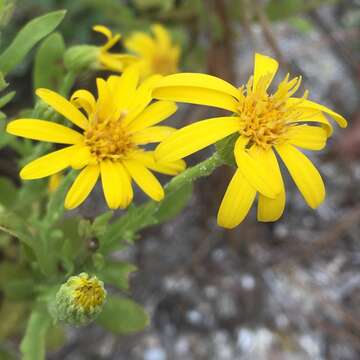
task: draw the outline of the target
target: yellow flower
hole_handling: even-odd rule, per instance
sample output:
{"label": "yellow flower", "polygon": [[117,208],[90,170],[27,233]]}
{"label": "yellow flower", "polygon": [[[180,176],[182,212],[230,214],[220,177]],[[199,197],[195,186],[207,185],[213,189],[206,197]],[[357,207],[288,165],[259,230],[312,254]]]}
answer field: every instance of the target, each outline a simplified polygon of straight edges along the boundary
{"label": "yellow flower", "polygon": [[54,92],[47,89],[37,89],[36,94],[45,102],[79,128],[80,132],[56,123],[37,119],[21,119],[10,122],[6,128],[9,133],[31,139],[70,145],[34,160],[25,166],[20,173],[22,179],[34,179],[46,177],[57,173],[70,166],[76,169],[82,169],[67,194],[64,206],[69,209],[75,208],[85,200],[95,185],[100,174],[105,198],[109,207],[113,209],[127,207],[133,198],[132,179],[152,199],[159,201],[164,197],[164,189],[150,170],[174,176],[186,167],[183,159],[172,162],[155,162],[153,152],[142,149],[142,145],[159,142],[176,130],[166,126],[153,126],[164,120],[176,111],[176,106],[173,102],[158,101],[151,104],[151,89],[158,76],[151,77],[138,86],[139,74],[137,67],[131,66],[120,76],[110,76],[107,81],[97,78],[98,100],[87,90],[78,90],[71,96],[71,102]]}
{"label": "yellow flower", "polygon": [[108,70],[121,73],[129,65],[133,63],[137,60],[137,57],[127,54],[112,53],[108,51],[121,39],[121,34],[114,34],[108,28],[102,25],[97,25],[93,27],[93,30],[102,34],[106,37],[107,41],[99,50],[98,56],[98,60],[102,68]]}
{"label": "yellow flower", "polygon": [[138,62],[142,76],[146,77],[153,74],[169,75],[177,72],[180,54],[180,47],[177,45],[173,45],[169,32],[160,24],[154,24],[151,28],[155,36],[154,38],[143,32],[134,32],[129,38],[125,40],[125,47],[130,51],[136,54],[139,58]]}
{"label": "yellow flower", "polygon": [[234,154],[237,165],[237,170],[228,187],[218,212],[218,224],[224,227],[232,228],[238,225],[246,216],[258,192],[258,209],[257,216],[259,221],[276,221],[282,215],[285,205],[285,192],[284,185],[275,151],[281,158],[305,200],[311,208],[315,208],[321,204],[325,196],[324,184],[318,171],[311,162],[298,148],[310,150],[321,150],[332,132],[332,127],[324,114],[330,115],[341,127],[346,127],[347,121],[340,115],[320,104],[307,100],[307,91],[302,98],[296,98],[292,95],[299,89],[301,77],[290,80],[288,74],[274,93],[269,93],[268,88],[278,69],[277,61],[267,56],[256,54],[254,72],[247,85],[237,88],[225,81],[209,75],[188,73],[170,75],[160,80],[153,92],[153,97],[164,100],[179,101],[218,107],[233,112],[231,116],[219,117],[200,121],[185,127],[174,133],[157,147],[155,157],[162,161],[174,161],[191,154],[232,134],[239,134],[234,149]]}

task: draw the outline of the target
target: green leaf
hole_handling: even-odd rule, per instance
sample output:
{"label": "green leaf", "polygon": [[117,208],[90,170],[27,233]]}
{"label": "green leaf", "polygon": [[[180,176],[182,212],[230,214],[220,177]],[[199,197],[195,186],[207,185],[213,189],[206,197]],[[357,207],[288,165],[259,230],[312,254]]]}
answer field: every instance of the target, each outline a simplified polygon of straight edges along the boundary
{"label": "green leaf", "polygon": [[121,290],[127,291],[129,288],[129,274],[137,270],[136,266],[130,263],[124,262],[106,262],[105,268],[101,269],[101,271],[98,271],[96,275],[106,284],[111,284],[117,287]]}
{"label": "green leaf", "polygon": [[111,210],[104,213],[97,217],[96,217],[91,226],[92,226],[92,230],[97,237],[98,237],[104,234],[110,221],[112,217],[114,212]]}
{"label": "green leaf", "polygon": [[65,45],[61,34],[57,33],[53,33],[44,40],[38,49],[35,58],[33,77],[34,81],[34,90],[41,87],[54,90],[58,90],[64,76],[65,72],[62,62],[63,55],[65,51]]}
{"label": "green leaf", "polygon": [[12,181],[5,177],[0,177],[0,203],[6,207],[7,208],[11,208],[17,200],[17,190],[15,186]]}
{"label": "green leaf", "polygon": [[0,230],[11,236],[15,237],[29,246],[32,247],[33,235],[28,224],[24,220],[13,213],[8,211],[0,212]]}
{"label": "green leaf", "polygon": [[116,334],[126,334],[139,331],[145,328],[149,323],[148,317],[144,309],[140,305],[129,299],[112,296],[109,296],[102,312],[99,316],[97,322],[106,329]]}
{"label": "green leaf", "polygon": [[15,91],[13,91],[9,92],[9,93],[5,95],[0,98],[0,108],[4,107],[7,104],[12,100],[16,93]]}
{"label": "green leaf", "polygon": [[125,214],[109,225],[104,235],[100,237],[100,252],[106,253],[118,247],[122,241],[126,241],[130,242],[134,240],[136,233],[145,227],[156,224],[157,220],[154,216],[157,210],[158,204],[152,201],[140,206],[130,206]]}
{"label": "green leaf", "polygon": [[20,348],[23,356],[21,360],[45,360],[45,349],[46,337],[48,329],[51,323],[51,319],[49,314],[47,313],[45,309],[34,309],[31,314],[27,325],[25,335],[21,343]]}
{"label": "green leaf", "polygon": [[5,51],[0,56],[0,71],[6,74],[22,61],[29,51],[43,38],[52,32],[61,22],[65,15],[66,11],[62,10],[49,13],[45,15],[35,18],[25,25],[18,33],[15,38]]}
{"label": "green leaf", "polygon": [[33,297],[36,285],[36,281],[31,275],[30,271],[19,266],[19,264],[5,261],[0,262],[0,289],[5,293],[6,297],[12,300],[20,300],[26,298]]}
{"label": "green leaf", "polygon": [[168,193],[160,204],[156,213],[155,216],[159,223],[165,222],[173,218],[180,213],[187,204],[190,199],[192,195],[193,189],[193,183],[187,183],[182,186],[174,191]]}

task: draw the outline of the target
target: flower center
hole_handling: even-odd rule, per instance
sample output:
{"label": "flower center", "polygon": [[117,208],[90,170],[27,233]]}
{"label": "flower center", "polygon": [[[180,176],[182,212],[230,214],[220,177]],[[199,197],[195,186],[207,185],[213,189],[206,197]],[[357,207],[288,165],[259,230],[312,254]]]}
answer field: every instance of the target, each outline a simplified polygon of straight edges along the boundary
{"label": "flower center", "polygon": [[290,126],[293,126],[288,122],[298,119],[301,114],[295,107],[287,105],[287,100],[296,92],[299,87],[301,82],[301,78],[295,78],[289,81],[288,74],[285,79],[280,83],[276,92],[269,95],[266,90],[270,80],[268,76],[263,76],[253,90],[253,80],[251,77],[248,83],[240,88],[240,97],[238,109],[238,114],[241,120],[241,134],[249,139],[249,146],[255,144],[266,150],[270,149],[274,145],[279,144],[286,140],[286,134]]}
{"label": "flower center", "polygon": [[88,311],[98,306],[102,305],[105,299],[106,295],[105,291],[101,282],[95,277],[91,277],[87,276],[88,277],[81,277],[77,279],[77,283],[74,290],[74,301],[76,305],[80,307],[86,311]]}
{"label": "flower center", "polygon": [[166,54],[159,54],[155,55],[152,62],[153,70],[154,73],[165,75],[171,74],[176,72],[176,64],[175,60],[171,58],[168,54],[164,53]]}
{"label": "flower center", "polygon": [[105,121],[98,119],[94,119],[91,126],[85,133],[85,143],[90,149],[91,154],[101,161],[109,159],[112,160],[117,160],[125,156],[129,151],[135,147],[132,141],[131,136],[121,124],[121,119]]}

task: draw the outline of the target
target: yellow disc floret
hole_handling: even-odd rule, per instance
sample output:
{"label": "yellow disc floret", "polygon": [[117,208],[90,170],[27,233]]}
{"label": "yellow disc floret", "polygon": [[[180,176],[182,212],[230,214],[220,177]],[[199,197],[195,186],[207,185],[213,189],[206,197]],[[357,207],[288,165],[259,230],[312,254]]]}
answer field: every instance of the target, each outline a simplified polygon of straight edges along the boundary
{"label": "yellow disc floret", "polygon": [[103,283],[95,277],[90,277],[87,273],[83,273],[78,276],[74,277],[70,280],[69,285],[73,287],[73,301],[76,306],[80,307],[86,311],[90,311],[98,306],[103,304],[106,295],[105,291],[103,287]]}
{"label": "yellow disc floret", "polygon": [[95,119],[90,127],[85,133],[85,143],[89,148],[91,153],[98,161],[109,160],[119,160],[136,147],[136,146],[132,141],[131,136],[122,125],[120,120],[111,120],[105,121],[100,118],[99,119]]}
{"label": "yellow disc floret", "polygon": [[267,75],[261,78],[256,88],[253,87],[253,78],[252,76],[246,85],[239,88],[240,93],[238,111],[241,122],[241,134],[245,137],[249,139],[249,146],[255,144],[267,151],[271,146],[283,143],[286,139],[286,134],[291,125],[288,121],[297,119],[302,114],[294,106],[290,107],[287,103],[289,98],[296,92],[302,82],[300,76],[289,81],[288,74],[280,84],[277,90],[274,94],[269,94],[266,90],[266,85],[269,81]]}

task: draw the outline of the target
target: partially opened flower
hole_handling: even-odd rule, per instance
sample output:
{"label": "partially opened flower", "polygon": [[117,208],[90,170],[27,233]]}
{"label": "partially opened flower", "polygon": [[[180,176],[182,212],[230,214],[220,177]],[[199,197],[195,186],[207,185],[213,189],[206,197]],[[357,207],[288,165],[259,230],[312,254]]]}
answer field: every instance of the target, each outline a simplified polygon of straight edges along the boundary
{"label": "partially opened flower", "polygon": [[122,73],[127,66],[137,61],[137,57],[129,54],[116,53],[112,53],[109,51],[121,38],[121,34],[113,34],[110,29],[102,25],[97,25],[93,27],[93,30],[102,34],[106,37],[107,41],[103,46],[99,48],[98,57],[98,61],[101,67],[107,70]]}
{"label": "partially opened flower", "polygon": [[288,74],[274,93],[269,93],[268,88],[278,69],[277,61],[267,56],[256,54],[254,72],[247,85],[237,88],[218,78],[203,74],[186,73],[167,76],[160,80],[153,92],[155,98],[199,104],[218,107],[233,112],[231,116],[219,117],[200,121],[178,130],[157,147],[155,157],[161,161],[175,161],[193,153],[234,133],[239,135],[235,144],[234,153],[237,169],[227,189],[218,214],[218,224],[224,227],[232,228],[238,225],[247,214],[258,192],[258,209],[257,216],[259,221],[275,221],[282,215],[285,204],[285,188],[275,152],[280,156],[305,200],[311,208],[317,208],[325,198],[324,183],[318,171],[311,162],[298,148],[310,150],[321,150],[332,132],[332,127],[325,115],[329,115],[342,127],[346,127],[347,123],[343,117],[324,106],[308,100],[306,92],[302,98],[292,97],[300,86],[301,78],[297,77],[290,80]]}
{"label": "partially opened flower", "polygon": [[180,54],[180,47],[173,44],[169,32],[161,24],[156,24],[151,27],[154,37],[151,36],[143,32],[135,32],[128,37],[125,41],[125,47],[138,56],[138,64],[140,68],[142,77],[146,77],[153,74],[169,75],[177,72]]}
{"label": "partially opened flower", "polygon": [[151,104],[151,88],[158,77],[151,77],[138,86],[139,75],[137,67],[130,67],[120,76],[110,76],[108,80],[97,79],[98,96],[97,101],[88,90],[78,90],[72,96],[70,102],[55,92],[45,89],[39,89],[35,92],[41,99],[74,124],[80,131],[53,122],[36,119],[21,119],[10,122],[7,127],[7,131],[12,134],[32,139],[69,145],[64,148],[50,153],[35,160],[25,166],[20,173],[22,179],[37,179],[55,174],[70,166],[81,171],[72,185],[65,199],[65,208],[74,209],[85,200],[95,185],[100,175],[105,198],[109,207],[113,209],[127,207],[133,198],[132,179],[152,199],[159,201],[165,196],[162,186],[150,170],[165,174],[174,175],[186,168],[183,160],[156,162],[152,151],[144,150],[143,145],[161,141],[175,130],[171,127],[163,126],[154,126],[167,118],[176,111],[176,106],[173,102],[159,101]]}

